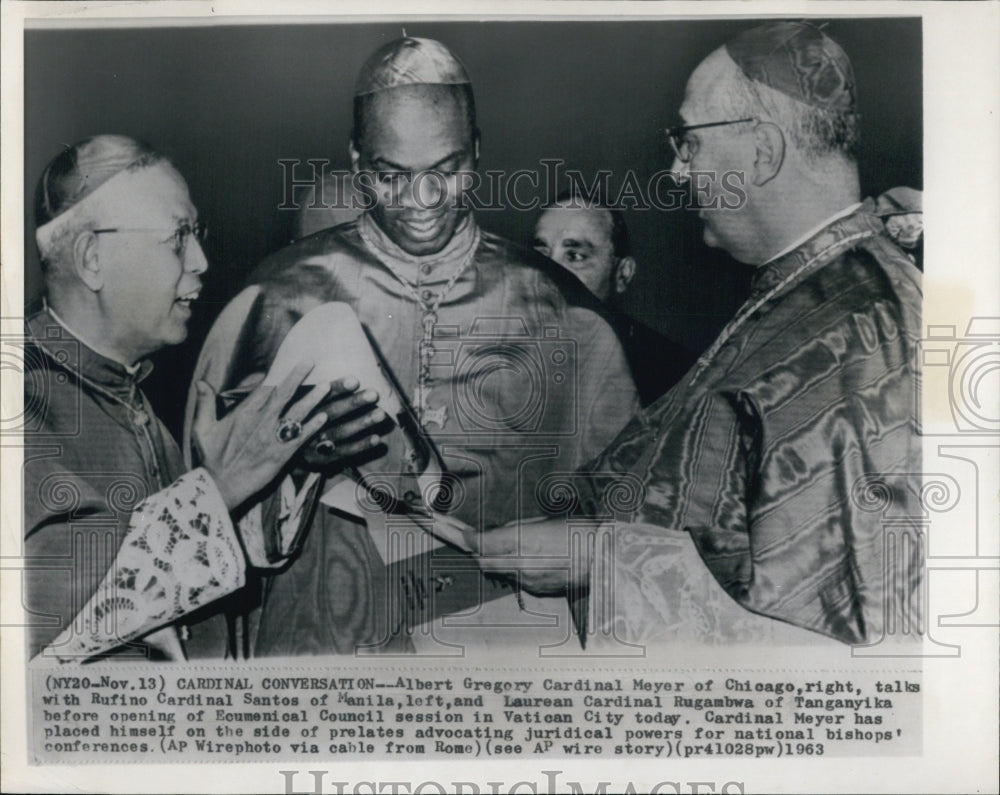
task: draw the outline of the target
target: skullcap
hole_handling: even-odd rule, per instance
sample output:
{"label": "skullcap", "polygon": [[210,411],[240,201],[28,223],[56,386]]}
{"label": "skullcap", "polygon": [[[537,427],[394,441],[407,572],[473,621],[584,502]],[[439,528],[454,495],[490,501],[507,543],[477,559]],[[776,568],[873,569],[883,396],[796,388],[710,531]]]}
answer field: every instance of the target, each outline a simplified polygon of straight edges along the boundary
{"label": "skullcap", "polygon": [[67,147],[48,164],[39,181],[35,199],[35,215],[36,227],[41,227],[62,214],[91,194],[115,175],[132,166],[155,162],[161,159],[150,147],[129,137],[118,135],[97,135]]}
{"label": "skullcap", "polygon": [[856,90],[853,70],[849,58],[840,46],[815,26],[802,22],[771,22],[744,32],[725,45],[727,53],[749,79],[767,86],[798,101],[824,110],[849,113],[856,111]]}
{"label": "skullcap", "polygon": [[366,61],[359,74],[355,85],[354,96],[360,96],[407,85],[467,85],[471,82],[463,65],[451,51],[438,41],[422,38],[404,37],[389,43],[378,50]]}

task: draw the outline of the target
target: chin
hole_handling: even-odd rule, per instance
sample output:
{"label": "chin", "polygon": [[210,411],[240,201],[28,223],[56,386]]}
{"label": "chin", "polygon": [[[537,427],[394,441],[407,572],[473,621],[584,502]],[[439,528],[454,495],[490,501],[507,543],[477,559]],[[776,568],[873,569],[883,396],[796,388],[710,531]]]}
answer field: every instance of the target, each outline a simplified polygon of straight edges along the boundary
{"label": "chin", "polygon": [[404,252],[413,256],[424,256],[436,254],[444,248],[451,239],[452,234],[443,232],[441,234],[428,240],[414,240],[408,237],[401,236],[392,239]]}
{"label": "chin", "polygon": [[416,256],[423,256],[436,254],[444,248],[448,241],[447,238],[439,241],[422,242],[404,241],[400,247],[409,254]]}
{"label": "chin", "polygon": [[711,248],[718,248],[722,247],[717,235],[706,225],[703,231],[703,241],[705,245]]}
{"label": "chin", "polygon": [[186,326],[178,329],[174,329],[169,333],[163,336],[161,347],[164,347],[178,345],[184,342],[188,336],[188,330]]}

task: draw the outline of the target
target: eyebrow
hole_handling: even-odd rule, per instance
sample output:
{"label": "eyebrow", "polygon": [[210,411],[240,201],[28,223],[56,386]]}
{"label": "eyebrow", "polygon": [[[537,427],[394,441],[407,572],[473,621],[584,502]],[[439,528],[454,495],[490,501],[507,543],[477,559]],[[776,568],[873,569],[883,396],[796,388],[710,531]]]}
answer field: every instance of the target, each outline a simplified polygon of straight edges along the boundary
{"label": "eyebrow", "polygon": [[572,238],[568,238],[561,241],[565,247],[586,249],[588,250],[592,250],[596,247],[591,242],[585,241],[580,241]]}
{"label": "eyebrow", "polygon": [[376,157],[372,159],[372,164],[382,164],[393,170],[406,172],[419,171],[429,171],[437,168],[448,161],[462,156],[466,154],[468,150],[463,147],[447,155],[436,162],[422,169],[417,169],[397,163],[382,157]]}

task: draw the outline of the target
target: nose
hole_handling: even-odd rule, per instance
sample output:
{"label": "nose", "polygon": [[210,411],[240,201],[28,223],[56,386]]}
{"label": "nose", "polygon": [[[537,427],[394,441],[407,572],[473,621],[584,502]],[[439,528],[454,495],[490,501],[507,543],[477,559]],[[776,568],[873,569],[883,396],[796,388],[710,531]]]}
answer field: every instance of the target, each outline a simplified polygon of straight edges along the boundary
{"label": "nose", "polygon": [[671,166],[671,172],[675,175],[675,179],[678,184],[683,184],[689,181],[689,176],[690,166],[689,162],[680,161],[680,158],[675,156]]}
{"label": "nose", "polygon": [[184,259],[184,268],[185,272],[195,275],[199,275],[207,271],[208,267],[208,263],[200,242],[192,235],[187,242]]}
{"label": "nose", "polygon": [[410,200],[409,205],[417,209],[432,210],[439,210],[442,199],[446,192],[443,175],[433,171],[427,171],[415,174],[406,197]]}

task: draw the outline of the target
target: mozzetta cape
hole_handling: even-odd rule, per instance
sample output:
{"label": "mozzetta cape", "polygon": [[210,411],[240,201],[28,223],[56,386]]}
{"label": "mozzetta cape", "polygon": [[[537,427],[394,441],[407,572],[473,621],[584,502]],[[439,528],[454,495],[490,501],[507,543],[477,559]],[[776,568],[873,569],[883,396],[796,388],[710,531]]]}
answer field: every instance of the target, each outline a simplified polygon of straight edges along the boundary
{"label": "mozzetta cape", "polygon": [[[351,304],[405,394],[413,399],[419,374],[419,348],[425,334],[422,310],[384,261],[421,290],[426,304],[444,289],[467,253],[474,256],[437,308],[426,429],[440,451],[447,470],[458,479],[453,515],[477,529],[540,513],[535,497],[535,483],[549,471],[571,472],[599,453],[619,432],[638,407],[635,389],[614,331],[602,317],[596,301],[575,281],[544,257],[484,232],[478,235],[471,216],[441,254],[417,259],[401,252],[366,215],[359,220],[315,234],[274,255],[258,269],[252,286],[233,301],[207,339],[194,377],[207,379],[218,391],[235,388],[252,373],[265,372],[285,335],[306,312],[322,303],[337,301]],[[256,654],[353,653],[359,644],[407,649],[408,643],[386,613],[389,600],[384,565],[366,527],[319,505],[299,553],[288,569],[266,581],[254,648]],[[389,450],[376,466],[387,474],[407,471],[397,430],[385,438]],[[419,495],[404,492],[406,479],[400,477],[398,497],[419,503]]]}
{"label": "mozzetta cape", "polygon": [[[916,632],[922,554],[920,490],[920,443],[915,418],[915,351],[920,325],[921,293],[919,272],[889,239],[867,200],[857,212],[836,221],[794,251],[756,272],[751,300],[735,318],[722,345],[701,360],[666,396],[639,415],[588,469],[594,473],[582,509],[599,512],[598,486],[611,473],[632,473],[644,484],[645,500],[636,512],[618,516],[613,566],[606,566],[601,582],[616,595],[614,614],[591,619],[613,623],[618,638],[638,641],[669,637],[679,595],[673,558],[685,530],[714,578],[745,609],[851,643],[878,642],[884,632]],[[756,309],[753,305],[804,264],[806,269]]]}
{"label": "mozzetta cape", "polygon": [[[43,309],[27,319],[25,352],[24,551],[26,562],[26,609],[30,611],[29,646],[32,657],[46,647],[45,655],[77,660],[117,648],[242,587],[246,564],[220,493],[203,468],[182,475],[181,453],[137,384],[152,370],[147,361],[134,373],[89,349]],[[170,628],[146,637],[147,645],[173,657],[183,655],[175,629]]]}

